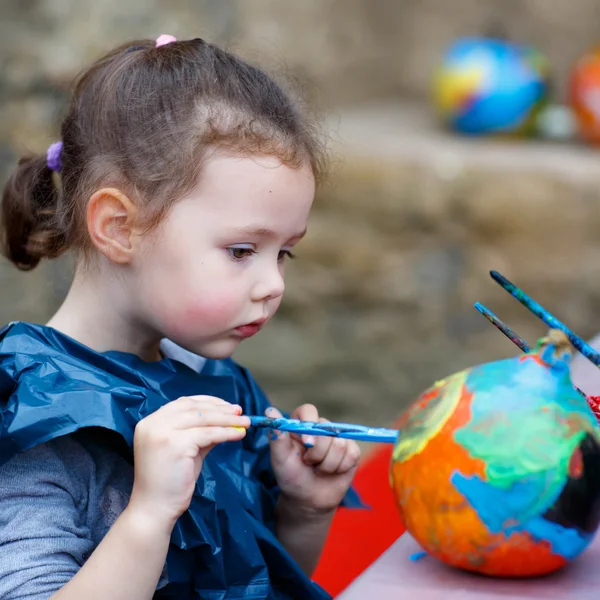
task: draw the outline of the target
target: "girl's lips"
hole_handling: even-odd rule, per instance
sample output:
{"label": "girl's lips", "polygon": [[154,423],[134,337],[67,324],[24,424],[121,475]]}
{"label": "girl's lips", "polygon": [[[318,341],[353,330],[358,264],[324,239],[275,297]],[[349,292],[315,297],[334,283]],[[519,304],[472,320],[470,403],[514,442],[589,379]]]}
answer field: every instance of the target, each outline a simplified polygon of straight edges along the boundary
{"label": "girl's lips", "polygon": [[246,338],[251,337],[260,331],[262,327],[266,320],[267,319],[261,319],[246,325],[235,328],[235,331],[239,333],[242,337]]}
{"label": "girl's lips", "polygon": [[239,333],[242,337],[247,338],[252,336],[256,334],[260,330],[260,326],[256,325],[246,325],[235,328],[235,331]]}

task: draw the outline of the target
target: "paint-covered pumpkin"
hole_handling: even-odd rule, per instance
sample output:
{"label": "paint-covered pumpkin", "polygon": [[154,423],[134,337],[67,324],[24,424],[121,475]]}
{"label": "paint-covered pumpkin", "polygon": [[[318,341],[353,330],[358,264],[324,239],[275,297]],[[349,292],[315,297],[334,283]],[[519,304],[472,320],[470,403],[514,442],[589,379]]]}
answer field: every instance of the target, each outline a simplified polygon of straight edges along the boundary
{"label": "paint-covered pumpkin", "polygon": [[570,363],[573,350],[563,332],[554,329],[530,353],[514,358],[481,365],[458,373],[438,383],[421,395],[402,417],[391,467],[391,481],[401,514],[407,529],[429,554],[453,566],[490,575],[504,577],[540,575],[557,570],[585,550],[593,538],[600,520],[600,440],[597,422],[584,397],[573,387],[570,377]]}

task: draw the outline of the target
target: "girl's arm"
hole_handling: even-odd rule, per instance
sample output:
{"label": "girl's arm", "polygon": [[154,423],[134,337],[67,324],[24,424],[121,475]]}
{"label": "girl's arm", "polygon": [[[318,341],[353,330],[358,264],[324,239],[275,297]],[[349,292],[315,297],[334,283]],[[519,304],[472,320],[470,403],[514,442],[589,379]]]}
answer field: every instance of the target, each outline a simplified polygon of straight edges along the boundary
{"label": "girl's arm", "polygon": [[129,504],[78,573],[58,592],[52,596],[52,600],[106,600],[150,600],[154,593],[165,563],[172,530],[178,518],[189,506],[201,469],[204,457],[218,443],[241,440],[250,424],[248,418],[241,416],[242,408],[211,396],[181,397],[166,404],[137,424],[134,437],[134,482]]}
{"label": "girl's arm", "polygon": [[[1,599],[56,600],[150,600],[154,594],[165,564],[172,528],[189,505],[205,454],[217,443],[242,439],[249,424],[247,417],[240,416],[241,408],[214,397],[199,396],[174,400],[138,423],[134,438],[135,471],[133,488],[128,505],[106,533],[94,531],[102,517],[112,510],[110,491],[99,476],[95,460],[67,435],[17,455],[0,467],[0,595]],[[100,519],[91,510],[91,505],[101,500]]]}
{"label": "girl's arm", "polygon": [[51,600],[104,600],[108,598],[112,600],[151,600],[164,567],[170,539],[171,526],[162,525],[149,515],[145,515],[129,506],[121,515],[84,565],[66,585],[51,597]]}
{"label": "girl's arm", "polygon": [[[87,484],[97,478],[102,481],[108,472],[95,462],[93,456],[69,435],[21,453],[0,467],[0,597],[4,600],[31,599],[144,600],[152,598],[164,567],[169,543],[170,524],[160,526],[157,518],[150,518],[132,505],[124,510],[96,548],[94,540],[100,533],[92,528],[102,528],[104,506],[109,506],[102,497],[95,497]],[[95,506],[89,519],[86,507]],[[127,471],[119,471],[120,476],[127,477]],[[113,509],[122,510],[116,504]]]}
{"label": "girl's arm", "polygon": [[[103,525],[105,506],[109,506],[102,497],[96,497],[87,484],[96,478],[103,480],[109,472],[95,462],[93,456],[69,435],[19,454],[0,467],[0,597],[4,600],[31,599],[113,599],[144,600],[152,598],[164,566],[169,542],[170,527],[160,527],[157,520],[148,518],[138,510],[126,507],[97,548],[94,541]],[[120,476],[127,478],[127,471],[118,470]],[[86,507],[94,507],[89,519]],[[121,511],[120,505],[111,508]]]}
{"label": "girl's arm", "polygon": [[324,512],[308,512],[300,511],[295,503],[287,501],[284,497],[280,497],[276,509],[276,535],[283,546],[296,561],[308,577],[311,577],[318,563],[336,510]]}

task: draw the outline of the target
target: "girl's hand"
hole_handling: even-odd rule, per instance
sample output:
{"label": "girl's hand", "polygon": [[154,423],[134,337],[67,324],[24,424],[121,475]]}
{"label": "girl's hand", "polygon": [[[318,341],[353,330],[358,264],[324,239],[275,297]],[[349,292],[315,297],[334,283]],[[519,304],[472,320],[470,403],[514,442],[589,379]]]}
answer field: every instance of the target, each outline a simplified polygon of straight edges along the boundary
{"label": "girl's hand", "polygon": [[[310,514],[331,512],[336,509],[350,486],[360,460],[360,449],[356,442],[348,439],[322,436],[299,435],[276,431],[270,435],[271,460],[273,469],[282,494],[282,499],[288,504],[293,503],[297,508]],[[298,408],[292,413],[291,418],[308,421],[327,422],[327,420],[319,417],[317,409],[313,405],[307,404]],[[266,410],[267,417],[280,418],[282,413],[273,408]]]}
{"label": "girl's hand", "polygon": [[153,521],[172,528],[180,515],[188,508],[205,456],[216,445],[223,442],[242,440],[250,423],[248,417],[241,416],[242,408],[212,396],[181,397],[165,405],[138,423],[134,435],[134,485],[128,509],[143,513]]}

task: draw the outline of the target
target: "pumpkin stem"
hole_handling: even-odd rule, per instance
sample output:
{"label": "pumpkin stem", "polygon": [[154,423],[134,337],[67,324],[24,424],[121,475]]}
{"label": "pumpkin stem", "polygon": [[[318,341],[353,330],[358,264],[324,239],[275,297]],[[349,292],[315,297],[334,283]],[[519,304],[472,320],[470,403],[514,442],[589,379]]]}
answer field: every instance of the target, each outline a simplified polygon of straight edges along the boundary
{"label": "pumpkin stem", "polygon": [[545,337],[540,339],[533,353],[537,353],[540,357],[549,367],[563,369],[568,368],[573,356],[574,348],[569,339],[566,333],[559,329],[551,329]]}

